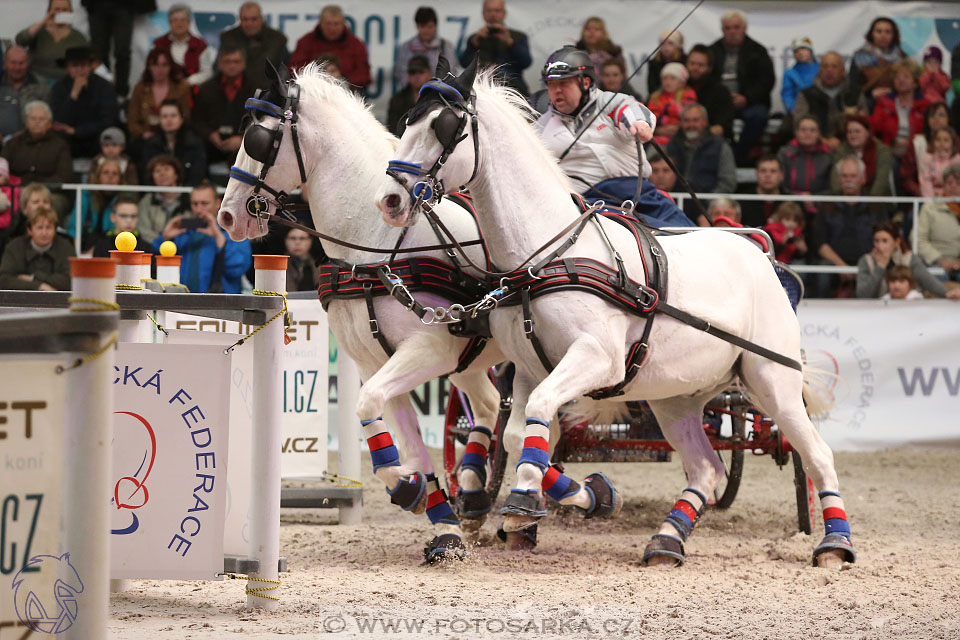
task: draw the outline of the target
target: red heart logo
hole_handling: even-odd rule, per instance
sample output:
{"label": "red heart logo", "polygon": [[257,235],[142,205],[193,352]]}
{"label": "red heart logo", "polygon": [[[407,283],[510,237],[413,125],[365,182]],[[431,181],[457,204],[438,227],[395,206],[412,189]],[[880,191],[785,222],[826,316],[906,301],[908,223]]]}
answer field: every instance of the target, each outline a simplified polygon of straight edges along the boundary
{"label": "red heart logo", "polygon": [[[149,501],[149,495],[146,486],[135,478],[129,477],[124,477],[119,480],[115,487],[115,502],[118,509],[124,508],[133,510],[143,506]],[[121,493],[126,496],[122,501],[120,497]],[[142,500],[136,497],[142,493]]]}

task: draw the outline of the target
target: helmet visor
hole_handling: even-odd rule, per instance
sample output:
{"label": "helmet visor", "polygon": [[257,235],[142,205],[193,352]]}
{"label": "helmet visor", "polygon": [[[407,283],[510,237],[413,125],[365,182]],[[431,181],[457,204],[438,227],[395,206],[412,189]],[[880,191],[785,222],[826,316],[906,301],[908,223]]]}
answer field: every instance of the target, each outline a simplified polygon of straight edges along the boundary
{"label": "helmet visor", "polygon": [[543,67],[542,76],[545,80],[572,77],[581,75],[585,68],[584,66],[573,66],[566,61],[558,60],[549,62]]}

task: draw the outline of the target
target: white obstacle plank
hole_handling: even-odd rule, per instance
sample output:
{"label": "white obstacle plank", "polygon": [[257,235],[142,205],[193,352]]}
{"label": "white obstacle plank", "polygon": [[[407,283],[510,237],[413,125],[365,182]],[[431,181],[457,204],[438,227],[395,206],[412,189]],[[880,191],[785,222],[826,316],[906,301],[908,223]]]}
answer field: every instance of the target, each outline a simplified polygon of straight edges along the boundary
{"label": "white obstacle plank", "polygon": [[[361,451],[361,429],[354,409],[357,405],[360,387],[360,380],[356,365],[341,348],[338,352],[337,387],[338,413],[338,473],[342,476],[353,479],[359,479],[361,475],[360,455]],[[362,499],[358,497],[352,499],[352,505],[339,507],[339,523],[348,525],[360,523],[362,518]]]}

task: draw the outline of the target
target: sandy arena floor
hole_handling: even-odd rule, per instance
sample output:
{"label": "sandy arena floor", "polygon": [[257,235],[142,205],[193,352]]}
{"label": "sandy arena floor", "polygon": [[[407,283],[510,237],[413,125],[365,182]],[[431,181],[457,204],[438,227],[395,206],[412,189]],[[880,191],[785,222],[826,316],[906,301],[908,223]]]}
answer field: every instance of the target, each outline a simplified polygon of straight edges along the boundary
{"label": "sandy arena floor", "polygon": [[[837,454],[836,460],[860,562],[838,572],[810,567],[811,550],[823,534],[821,523],[812,537],[797,533],[792,467],[778,468],[769,457],[748,457],[740,493],[730,511],[708,511],[687,545],[687,565],[675,570],[643,569],[637,563],[644,547],[684,485],[679,462],[566,466],[576,480],[597,469],[605,472],[627,496],[623,515],[614,521],[585,521],[573,514],[551,516],[540,524],[540,545],[531,555],[508,552],[499,545],[476,549],[466,562],[422,567],[422,547],[434,535],[425,516],[411,516],[392,506],[365,459],[366,506],[363,526],[336,526],[334,510],[284,510],[280,552],[289,559],[290,572],[282,576],[280,609],[272,613],[244,611],[243,582],[180,582],[134,581],[131,591],[112,596],[110,627],[114,638],[344,638],[348,637],[455,638],[685,638],[941,640],[960,637],[960,449]],[[485,527],[488,538],[501,516],[494,515]]]}

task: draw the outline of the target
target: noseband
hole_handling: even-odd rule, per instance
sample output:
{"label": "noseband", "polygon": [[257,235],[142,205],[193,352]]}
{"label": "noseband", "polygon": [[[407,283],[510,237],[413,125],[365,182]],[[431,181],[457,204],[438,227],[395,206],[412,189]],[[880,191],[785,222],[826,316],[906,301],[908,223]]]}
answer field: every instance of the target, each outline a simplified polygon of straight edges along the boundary
{"label": "noseband", "polygon": [[[475,106],[475,93],[466,98],[456,88],[445,82],[438,79],[434,79],[424,84],[420,91],[421,96],[425,90],[436,91],[443,109],[431,125],[442,148],[441,153],[433,165],[426,172],[420,164],[397,160],[389,161],[386,173],[406,189],[408,185],[402,174],[409,174],[418,178],[409,189],[410,194],[414,201],[413,207],[416,211],[424,205],[435,205],[445,193],[443,181],[436,176],[455,149],[468,135],[464,133],[468,120],[471,124],[473,137],[475,164],[468,184],[477,176],[479,157],[478,124]],[[414,106],[408,118],[408,124],[412,124],[426,115],[430,109]]]}
{"label": "noseband", "polygon": [[276,129],[269,129],[256,121],[246,130],[243,140],[244,151],[252,158],[263,164],[258,176],[232,166],[229,172],[229,177],[254,187],[252,194],[247,198],[246,209],[249,214],[257,219],[262,230],[269,217],[268,208],[270,203],[261,191],[272,196],[277,213],[291,220],[297,220],[292,211],[308,209],[308,205],[288,204],[289,194],[271,187],[265,181],[268,172],[275,164],[282,141],[284,128],[288,126],[291,133],[302,185],[307,179],[299,141],[297,109],[300,97],[300,87],[291,79],[282,86],[284,101],[283,108],[267,100],[268,93],[258,89],[253,97],[246,100],[245,109],[253,114],[261,113],[278,118],[279,123]]}

